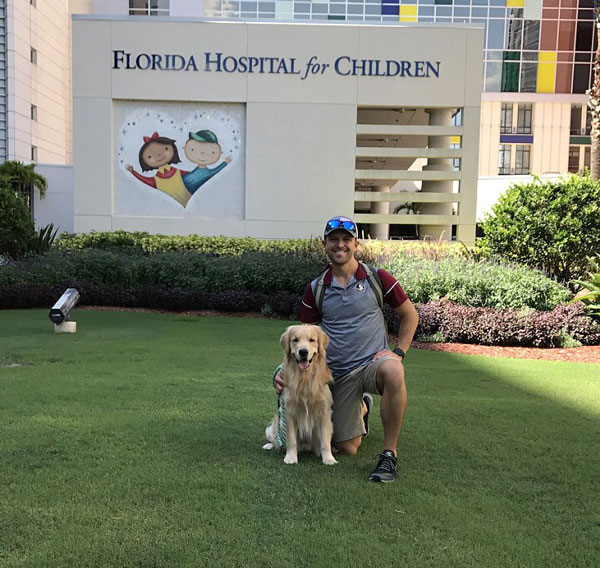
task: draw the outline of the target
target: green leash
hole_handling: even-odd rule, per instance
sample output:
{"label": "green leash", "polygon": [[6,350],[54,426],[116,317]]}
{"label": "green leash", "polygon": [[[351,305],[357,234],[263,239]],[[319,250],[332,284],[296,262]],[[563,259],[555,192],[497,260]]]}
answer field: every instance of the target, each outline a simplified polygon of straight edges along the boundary
{"label": "green leash", "polygon": [[[277,441],[281,449],[285,447],[286,439],[285,407],[285,402],[284,398],[281,392],[278,396],[277,425],[276,434]],[[283,364],[280,364],[275,370],[273,374],[273,383],[275,386],[275,378],[277,374],[280,370],[283,377]]]}

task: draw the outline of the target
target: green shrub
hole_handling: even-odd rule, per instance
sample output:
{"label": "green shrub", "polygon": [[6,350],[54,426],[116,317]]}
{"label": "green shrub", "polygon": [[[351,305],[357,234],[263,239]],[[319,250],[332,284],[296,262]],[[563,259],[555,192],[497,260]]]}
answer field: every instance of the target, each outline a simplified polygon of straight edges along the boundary
{"label": "green shrub", "polygon": [[35,172],[35,163],[27,164],[17,161],[7,161],[0,164],[0,179],[6,182],[13,190],[16,194],[24,194],[32,187],[36,188],[39,192],[41,197],[44,197],[47,187],[47,181],[44,176]]}
{"label": "green shrub", "polygon": [[445,297],[458,304],[475,307],[482,307],[548,310],[569,299],[570,294],[568,290],[534,269],[517,265],[512,266],[493,262],[475,262],[465,258],[455,257],[447,257],[437,261],[400,255],[383,267],[396,277],[413,302],[422,303],[438,300]]}
{"label": "green shrub", "polygon": [[[600,344],[600,325],[586,315],[583,305],[579,303],[558,306],[550,311],[529,310],[525,312],[511,309],[478,308],[457,305],[451,302],[439,303],[418,304],[419,323],[416,334],[419,339],[432,340],[445,340],[451,342],[485,345],[498,345],[532,347],[564,348]],[[389,329],[393,334],[398,331],[399,317],[390,309],[386,309],[385,314]]]}
{"label": "green shrub", "polygon": [[187,236],[152,234],[145,232],[114,231],[116,232],[94,232],[83,234],[62,233],[57,243],[57,247],[62,250],[100,249],[107,250],[135,250],[147,253],[167,252],[168,251],[193,252],[218,256],[240,256],[247,253],[258,252],[284,253],[307,256],[317,255],[325,259],[324,250],[319,239],[264,240],[251,237],[238,237],[186,235]]}
{"label": "green shrub", "polygon": [[565,283],[584,274],[588,266],[588,255],[600,252],[600,183],[587,176],[572,175],[565,179],[543,182],[538,179],[530,183],[513,185],[501,197],[483,223],[484,236],[480,243],[483,250],[492,255],[538,268],[560,281]]}
{"label": "green shrub", "polygon": [[281,253],[252,253],[237,257],[214,257],[209,255],[178,251],[164,252],[149,255],[135,251],[86,249],[77,251],[52,251],[46,255],[25,260],[0,270],[0,287],[20,283],[36,283],[53,284],[76,280],[99,284],[127,287],[158,285],[168,288],[195,289],[213,292],[228,290],[243,290],[268,293],[279,291],[285,291],[302,294],[308,282],[323,269],[323,264],[318,258],[310,257],[305,258]]}
{"label": "green shrub", "polygon": [[41,228],[36,232],[29,245],[28,253],[34,255],[45,254],[51,250],[56,239],[59,229],[54,227],[53,222]]}
{"label": "green shrub", "polygon": [[[273,292],[283,291],[302,295],[308,282],[318,275],[325,267],[319,256],[298,256],[277,252],[257,252],[236,256],[214,256],[191,252],[171,251],[148,254],[138,251],[85,249],[69,251],[52,251],[46,255],[28,259],[0,269],[0,287],[20,283],[35,283],[56,284],[75,280],[99,284],[125,287],[156,286],[213,292],[228,290],[244,290],[269,294]],[[447,258],[435,261],[412,257],[399,256],[385,267],[395,276],[414,302],[422,303],[446,297],[454,302],[468,306],[522,309],[526,308],[547,310],[570,297],[567,290],[533,269],[486,263],[477,263],[461,258]]]}
{"label": "green shrub", "polygon": [[576,280],[572,283],[579,285],[581,288],[573,301],[581,301],[586,307],[589,314],[596,318],[600,319],[600,259],[589,258],[590,270],[587,275],[588,279],[584,280]]}
{"label": "green shrub", "polygon": [[28,250],[30,244],[35,237],[36,233],[33,222],[30,215],[29,209],[23,198],[16,194],[7,181],[0,178],[0,255],[7,256],[13,258],[21,258]]}

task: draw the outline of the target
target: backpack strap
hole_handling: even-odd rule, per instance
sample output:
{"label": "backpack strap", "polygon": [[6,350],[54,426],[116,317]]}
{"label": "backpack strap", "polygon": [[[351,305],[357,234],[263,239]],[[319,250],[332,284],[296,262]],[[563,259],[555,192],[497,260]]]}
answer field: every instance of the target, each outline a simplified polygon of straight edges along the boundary
{"label": "backpack strap", "polygon": [[[376,268],[359,260],[359,263],[367,275],[367,279],[376,296],[379,307],[383,310],[384,304],[384,296],[383,285],[379,276]],[[330,268],[329,267],[318,277],[314,291],[315,303],[320,315],[322,314],[322,310],[325,291],[324,279],[326,274]]]}
{"label": "backpack strap", "polygon": [[384,304],[384,297],[383,286],[381,280],[379,276],[376,268],[368,264],[358,261],[367,275],[367,279],[376,296],[379,307],[383,310]]}
{"label": "backpack strap", "polygon": [[329,269],[329,266],[319,277],[316,283],[316,286],[314,292],[315,303],[317,308],[319,312],[319,316],[321,317],[323,303],[325,292],[324,278]]}

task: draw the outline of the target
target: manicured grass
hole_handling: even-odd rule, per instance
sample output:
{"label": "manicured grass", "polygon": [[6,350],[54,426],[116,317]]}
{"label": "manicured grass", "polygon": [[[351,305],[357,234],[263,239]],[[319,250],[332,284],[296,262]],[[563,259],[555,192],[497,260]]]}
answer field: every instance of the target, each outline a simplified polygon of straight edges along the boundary
{"label": "manicured grass", "polygon": [[264,429],[277,405],[269,376],[280,359],[279,336],[288,323],[280,321],[76,310],[76,335],[54,335],[46,311],[0,311],[0,567],[138,567],[263,566],[552,567],[597,567],[600,553],[600,365],[481,358],[412,350],[406,360],[409,406],[400,448],[400,479],[392,485],[367,483],[383,434],[375,411],[370,434],[357,457],[340,457],[337,467],[324,467],[316,457],[302,454],[299,466],[284,466],[283,455],[261,450]]}

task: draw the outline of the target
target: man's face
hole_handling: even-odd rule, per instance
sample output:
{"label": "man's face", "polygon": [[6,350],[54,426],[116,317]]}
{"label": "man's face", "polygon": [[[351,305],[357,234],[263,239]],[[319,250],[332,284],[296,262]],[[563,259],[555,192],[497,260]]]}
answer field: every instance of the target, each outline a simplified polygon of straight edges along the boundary
{"label": "man's face", "polygon": [[358,246],[358,240],[345,230],[335,230],[324,238],[324,244],[326,253],[331,262],[335,264],[344,264],[352,259]]}
{"label": "man's face", "polygon": [[185,155],[190,161],[197,164],[202,167],[215,163],[221,157],[221,148],[218,143],[202,142],[193,139],[189,139],[184,146]]}

